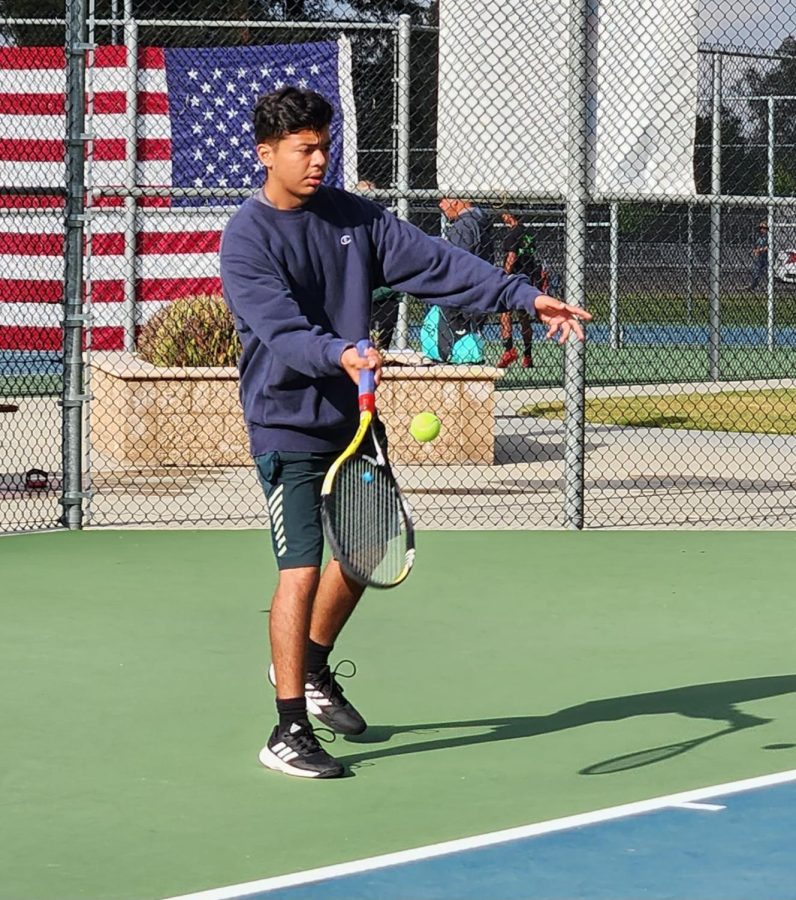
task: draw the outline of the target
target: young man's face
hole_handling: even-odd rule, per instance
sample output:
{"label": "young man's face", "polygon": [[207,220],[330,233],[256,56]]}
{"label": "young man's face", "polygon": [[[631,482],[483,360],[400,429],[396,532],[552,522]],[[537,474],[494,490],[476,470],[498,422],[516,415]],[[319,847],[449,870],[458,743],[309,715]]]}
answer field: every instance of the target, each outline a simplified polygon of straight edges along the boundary
{"label": "young man's face", "polygon": [[329,128],[325,127],[319,132],[308,129],[286,135],[277,141],[258,144],[256,149],[259,158],[267,170],[267,192],[270,199],[278,205],[297,206],[305,202],[315,194],[327,171],[331,144]]}

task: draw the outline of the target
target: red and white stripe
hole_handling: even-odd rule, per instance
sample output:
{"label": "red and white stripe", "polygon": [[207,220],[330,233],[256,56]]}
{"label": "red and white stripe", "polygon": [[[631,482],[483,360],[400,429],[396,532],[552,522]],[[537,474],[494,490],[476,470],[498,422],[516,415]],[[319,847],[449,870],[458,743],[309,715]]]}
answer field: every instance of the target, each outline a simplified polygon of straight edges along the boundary
{"label": "red and white stripe", "polygon": [[[60,197],[2,194],[2,186],[60,188],[65,183],[65,55],[62,48],[0,48],[0,349],[57,349],[62,345],[60,328],[64,270],[63,201]],[[218,245],[228,215],[219,212],[171,209],[164,197],[140,201],[135,217],[136,243],[135,281],[138,325],[167,302],[189,294],[219,290]],[[125,185],[131,124],[127,93],[127,50],[123,47],[100,47],[95,51],[88,85],[92,111],[89,124],[94,138],[87,161],[87,183],[98,189]],[[122,198],[102,198],[91,210],[86,274],[90,279],[92,345],[103,350],[123,347],[125,264],[125,221]],[[142,48],[138,61],[135,181],[139,186],[171,186],[171,135],[164,52],[158,48]]]}

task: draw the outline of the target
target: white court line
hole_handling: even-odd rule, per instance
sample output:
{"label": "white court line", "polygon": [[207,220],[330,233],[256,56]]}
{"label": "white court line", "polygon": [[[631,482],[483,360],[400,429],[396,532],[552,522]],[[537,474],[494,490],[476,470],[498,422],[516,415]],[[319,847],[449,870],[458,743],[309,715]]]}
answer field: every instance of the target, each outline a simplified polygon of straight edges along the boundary
{"label": "white court line", "polygon": [[68,529],[63,526],[51,525],[53,526],[47,526],[40,529],[30,529],[25,531],[13,532],[0,532],[0,538],[9,538],[42,534],[53,533],[68,533]]}
{"label": "white court line", "polygon": [[706,811],[721,811],[727,808],[723,805],[699,802],[682,802],[684,803],[673,804],[674,808],[691,810]]}
{"label": "white court line", "polygon": [[551,833],[654,811],[691,804],[710,798],[796,781],[796,769],[683,792],[514,828],[333,865],[234,885],[166,898],[166,900],[231,900],[270,891],[427,859],[463,851],[476,849],[528,837]]}

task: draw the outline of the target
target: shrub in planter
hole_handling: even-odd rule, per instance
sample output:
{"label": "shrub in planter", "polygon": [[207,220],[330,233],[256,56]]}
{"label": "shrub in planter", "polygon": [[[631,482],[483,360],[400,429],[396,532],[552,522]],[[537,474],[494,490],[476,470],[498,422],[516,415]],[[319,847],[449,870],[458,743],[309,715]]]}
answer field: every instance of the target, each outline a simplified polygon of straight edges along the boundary
{"label": "shrub in planter", "polygon": [[175,300],[153,316],[141,330],[138,340],[138,356],[144,360],[158,366],[180,366],[184,367],[201,366],[235,366],[238,361],[240,346],[235,330],[233,320],[220,294],[200,294]]}

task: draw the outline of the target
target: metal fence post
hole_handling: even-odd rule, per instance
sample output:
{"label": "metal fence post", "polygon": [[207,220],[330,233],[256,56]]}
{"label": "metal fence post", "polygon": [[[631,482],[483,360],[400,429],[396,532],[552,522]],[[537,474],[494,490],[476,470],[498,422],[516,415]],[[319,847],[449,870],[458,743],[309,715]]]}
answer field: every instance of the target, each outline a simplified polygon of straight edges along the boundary
{"label": "metal fence post", "polygon": [[87,39],[87,20],[85,0],[66,0],[66,41],[67,61],[66,110],[67,135],[66,160],[65,257],[63,317],[62,458],[61,522],[72,531],[82,527],[82,422],[84,401],[83,386],[84,376],[82,350],[85,320],[83,300],[83,247],[85,216],[85,171],[84,154],[87,137],[85,133],[85,113],[86,53],[90,48]]}
{"label": "metal fence post", "polygon": [[[709,376],[711,380],[716,381],[720,378],[720,336],[721,318],[720,311],[721,219],[721,203],[713,202],[710,207],[709,288],[709,323],[708,346]],[[721,145],[722,57],[720,53],[714,53],[712,57],[712,142],[711,165],[711,192],[714,197],[720,196],[721,190]]]}
{"label": "metal fence post", "polygon": [[[589,135],[588,100],[588,25],[591,0],[571,0],[569,7],[568,136],[567,198],[566,203],[566,282],[567,302],[584,307],[585,295],[586,219],[589,187],[588,157]],[[570,529],[582,529],[584,522],[585,406],[585,345],[572,338],[565,347],[564,385],[565,393],[565,519]]]}
{"label": "metal fence post", "polygon": [[687,210],[687,274],[686,303],[687,323],[691,325],[693,314],[693,302],[694,288],[693,284],[694,264],[694,235],[693,206],[689,203]]}
{"label": "metal fence post", "polygon": [[[411,17],[407,14],[398,16],[398,26],[396,50],[397,60],[396,72],[397,76],[396,157],[396,188],[399,195],[397,201],[397,217],[409,220],[409,201],[405,194],[409,189],[410,183],[410,89]],[[395,333],[396,347],[402,350],[408,348],[408,306],[406,295],[402,295]]]}
{"label": "metal fence post", "polygon": [[622,348],[622,339],[619,314],[618,295],[619,242],[619,228],[618,205],[615,201],[610,206],[610,322],[611,346],[614,351]]}
{"label": "metal fence post", "polygon": [[[130,193],[136,186],[137,130],[138,27],[133,17],[132,0],[124,0],[124,41],[127,59],[126,100],[127,107],[126,132],[125,187]],[[124,274],[124,349],[129,352],[135,351],[136,337],[136,200],[129,192],[124,201]]]}
{"label": "metal fence post", "polygon": [[[774,207],[769,203],[767,210],[768,238],[767,295],[767,349],[772,352],[775,348],[775,313],[774,290]],[[768,120],[767,125],[767,192],[769,200],[775,195],[775,134],[774,97],[769,95],[767,103]]]}

